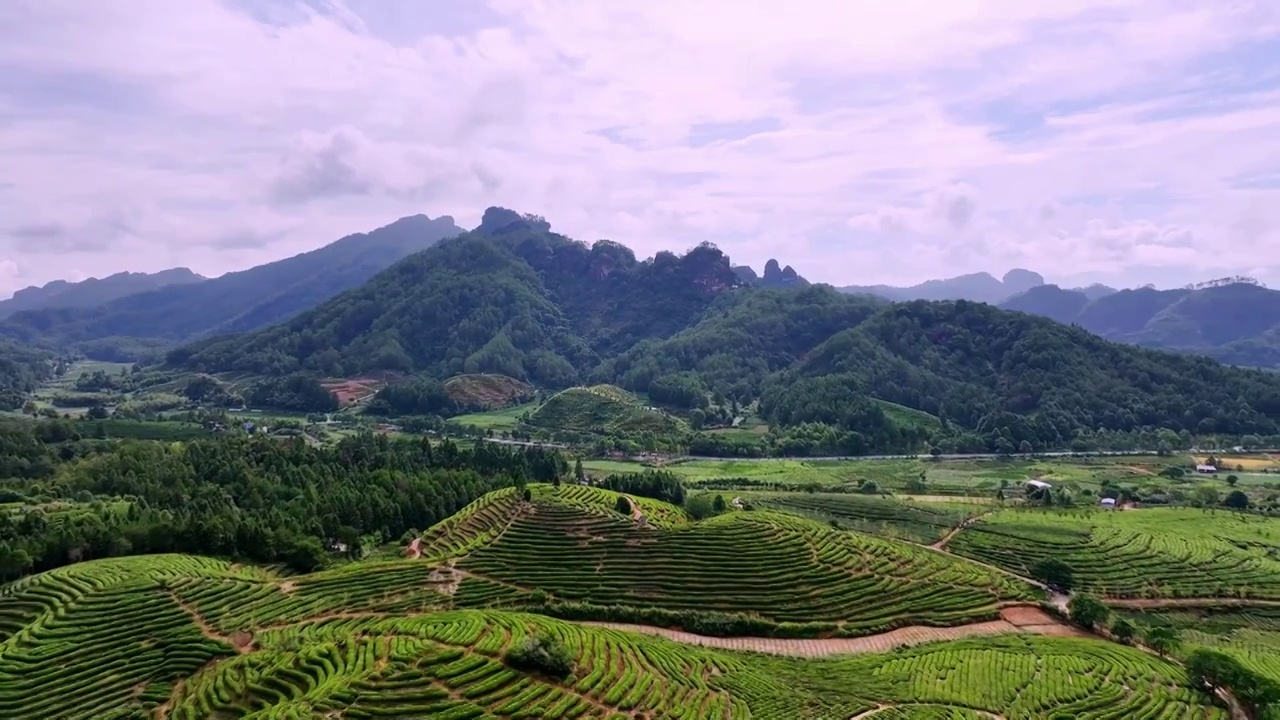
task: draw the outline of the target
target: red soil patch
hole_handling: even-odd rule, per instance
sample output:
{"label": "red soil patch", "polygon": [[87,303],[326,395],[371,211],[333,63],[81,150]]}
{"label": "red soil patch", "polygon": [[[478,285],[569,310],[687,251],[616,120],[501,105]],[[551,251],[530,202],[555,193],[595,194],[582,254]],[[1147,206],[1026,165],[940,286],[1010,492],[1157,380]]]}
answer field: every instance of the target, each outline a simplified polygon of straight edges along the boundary
{"label": "red soil patch", "polygon": [[421,538],[414,538],[406,548],[403,554],[406,557],[417,559],[421,557]]}
{"label": "red soil patch", "polygon": [[387,384],[386,379],[373,376],[359,376],[351,378],[327,380],[321,383],[322,387],[335,396],[341,408],[370,398]]}

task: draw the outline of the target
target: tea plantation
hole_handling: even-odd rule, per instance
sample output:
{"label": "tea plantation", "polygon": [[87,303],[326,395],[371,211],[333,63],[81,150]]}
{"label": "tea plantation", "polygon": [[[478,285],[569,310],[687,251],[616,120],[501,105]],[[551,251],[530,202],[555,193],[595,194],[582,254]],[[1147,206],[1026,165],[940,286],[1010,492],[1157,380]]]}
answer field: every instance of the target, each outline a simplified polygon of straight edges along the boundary
{"label": "tea plantation", "polygon": [[1076,586],[1109,598],[1245,598],[1280,599],[1280,519],[1225,511],[1209,511],[1187,508],[1155,508],[1136,511],[1079,510],[1075,511],[1005,510],[984,518],[956,536],[949,544],[949,551],[1025,575],[1041,558],[1054,557],[1072,566]]}
{"label": "tea plantation", "polygon": [[994,618],[1002,604],[1035,600],[1031,587],[986,568],[908,544],[861,534],[847,533],[801,517],[768,511],[731,513],[693,524],[679,514],[677,508],[654,501],[640,503],[643,520],[617,512],[617,493],[574,486],[555,489],[543,485],[528,502],[515,503],[514,496],[485,497],[434,534],[424,553],[433,558],[466,552],[455,565],[465,573],[455,599],[459,605],[530,607],[572,619],[621,620],[675,626],[706,634],[827,635],[857,636],[907,625],[953,625]]}
{"label": "tea plantation", "polygon": [[[8,586],[0,598],[0,715],[7,718],[547,718],[732,718],[848,718],[868,713],[884,718],[1227,718],[1207,697],[1185,686],[1180,667],[1136,650],[1089,639],[1010,636],[929,645],[882,655],[807,660],[707,650],[654,638],[519,613],[416,607],[397,591],[432,582],[409,571],[422,561],[373,564],[291,581],[265,571],[191,557],[169,555],[83,563]],[[563,647],[570,666],[562,675],[519,666],[512,651],[534,639]]]}

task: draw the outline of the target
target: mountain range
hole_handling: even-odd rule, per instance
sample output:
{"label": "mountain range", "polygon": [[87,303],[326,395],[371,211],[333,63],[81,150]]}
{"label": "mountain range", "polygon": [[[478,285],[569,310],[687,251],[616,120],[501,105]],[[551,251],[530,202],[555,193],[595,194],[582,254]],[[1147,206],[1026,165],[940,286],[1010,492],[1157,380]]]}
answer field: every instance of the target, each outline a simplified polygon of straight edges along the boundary
{"label": "mountain range", "polygon": [[492,207],[476,230],[442,241],[393,265],[363,284],[278,324],[247,333],[207,338],[168,352],[164,363],[169,369],[301,378],[386,373],[443,379],[463,373],[501,374],[550,390],[603,382],[691,407],[711,396],[757,406],[770,425],[810,434],[832,427],[836,440],[795,439],[797,446],[837,447],[852,452],[917,446],[921,438],[888,417],[879,403],[890,403],[937,417],[950,447],[1062,447],[1085,428],[1126,433],[1153,425],[1193,433],[1272,433],[1280,427],[1280,374],[1235,369],[1205,358],[1158,352],[1110,342],[1082,329],[972,300],[889,302],[873,295],[842,293],[827,285],[756,286],[745,282],[722,251],[706,243],[680,256],[665,251],[640,262],[628,248],[613,242],[580,243],[553,232],[543,219]]}
{"label": "mountain range", "polygon": [[122,272],[102,278],[91,278],[78,282],[57,280],[40,287],[30,287],[17,291],[12,298],[0,301],[0,319],[24,310],[36,310],[54,308],[89,308],[104,304],[119,298],[168,286],[200,283],[207,279],[185,268],[176,268],[155,273]]}
{"label": "mountain range", "polygon": [[[1044,278],[1039,273],[1015,267],[999,279],[986,272],[968,274],[950,278],[929,280],[913,286],[903,287],[883,285],[865,286],[847,286],[839,288],[841,292],[873,295],[895,301],[924,300],[967,300],[997,304],[1015,296],[1045,284]],[[1104,285],[1097,284],[1077,290],[1091,298],[1098,298],[1116,291]]]}
{"label": "mountain range", "polygon": [[1152,288],[1127,289],[1093,298],[1085,291],[1062,289],[1055,285],[1038,286],[1005,301],[1000,307],[1047,317],[1061,323],[1076,325],[1108,339],[1150,347],[1203,354],[1231,364],[1260,367],[1280,367],[1280,292],[1248,282],[1230,281],[1221,283],[1209,283],[1207,287],[1160,290]]}
{"label": "mountain range", "polygon": [[[77,350],[97,359],[131,361],[162,348],[202,336],[250,330],[278,322],[362,283],[398,260],[462,231],[449,216],[433,218],[416,214],[370,232],[351,235],[316,250],[246,270],[206,280],[180,269],[150,276],[127,275],[75,284],[53,283],[35,291],[22,291],[7,303],[17,303],[16,310],[0,321],[0,336],[32,345]],[[118,291],[131,284],[138,287],[150,284],[144,291],[122,294]],[[87,299],[96,294],[106,299],[96,304]]]}

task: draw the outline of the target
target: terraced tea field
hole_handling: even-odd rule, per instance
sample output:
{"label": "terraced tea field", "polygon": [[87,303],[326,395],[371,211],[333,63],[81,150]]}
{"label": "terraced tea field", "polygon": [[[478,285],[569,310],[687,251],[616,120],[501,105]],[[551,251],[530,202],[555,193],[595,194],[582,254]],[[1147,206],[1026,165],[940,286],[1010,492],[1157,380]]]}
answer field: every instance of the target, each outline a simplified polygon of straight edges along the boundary
{"label": "terraced tea field", "polygon": [[[0,590],[0,716],[13,720],[113,718],[499,718],[791,720],[795,718],[1008,718],[1227,718],[1207,697],[1186,687],[1179,667],[1135,650],[1090,639],[1006,636],[933,644],[891,653],[811,660],[727,652],[531,615],[494,611],[450,611],[411,603],[399,593],[433,582],[421,575],[439,570],[421,560],[351,565],[342,571],[285,579],[268,571],[186,556],[167,555],[88,562],[25,579]],[[506,652],[532,637],[553,638],[565,647],[573,669],[562,679],[515,669]]]}
{"label": "terraced tea field", "polygon": [[919,503],[875,496],[826,493],[739,493],[755,506],[806,516],[825,522],[834,522],[842,528],[929,545],[939,541],[963,521],[987,510],[985,506],[964,505],[957,503]]}
{"label": "terraced tea field", "polygon": [[544,605],[547,611],[578,618],[638,621],[715,632],[715,623],[726,623],[719,631],[810,636],[821,634],[856,636],[914,624],[945,626],[995,618],[1001,605],[1035,600],[1031,589],[1003,574],[905,543],[848,532],[796,516],[767,511],[733,513],[697,523],[689,522],[678,508],[640,497],[644,524],[616,511],[617,494],[591,487],[538,488],[531,502],[521,503],[508,491],[485,497],[430,533],[422,550],[428,558],[456,558],[456,567],[465,572],[454,599],[458,605],[475,607]]}
{"label": "terraced tea field", "polygon": [[985,517],[951,539],[949,551],[1025,575],[1038,560],[1052,556],[1072,566],[1077,586],[1108,598],[1243,598],[1280,599],[1280,519],[1238,513],[1181,508],[1162,508],[1133,511],[1071,511],[1007,510]]}

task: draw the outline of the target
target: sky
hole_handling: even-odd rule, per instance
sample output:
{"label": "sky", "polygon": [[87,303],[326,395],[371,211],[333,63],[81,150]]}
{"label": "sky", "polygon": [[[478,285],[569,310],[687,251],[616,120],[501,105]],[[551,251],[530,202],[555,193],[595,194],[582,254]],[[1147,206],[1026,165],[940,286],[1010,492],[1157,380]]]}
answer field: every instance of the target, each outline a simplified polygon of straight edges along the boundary
{"label": "sky", "polygon": [[580,240],[613,239],[646,256],[709,241],[758,270],[773,256],[811,280],[838,284],[907,284],[969,272],[1030,268],[1056,283],[1172,286],[1240,273],[1280,287],[1280,4],[1270,0],[788,0],[309,0],[5,0],[0,6],[0,298],[32,283],[183,266],[210,277],[303,252],[410,214],[447,215],[472,228],[490,204],[544,215],[557,231]]}

